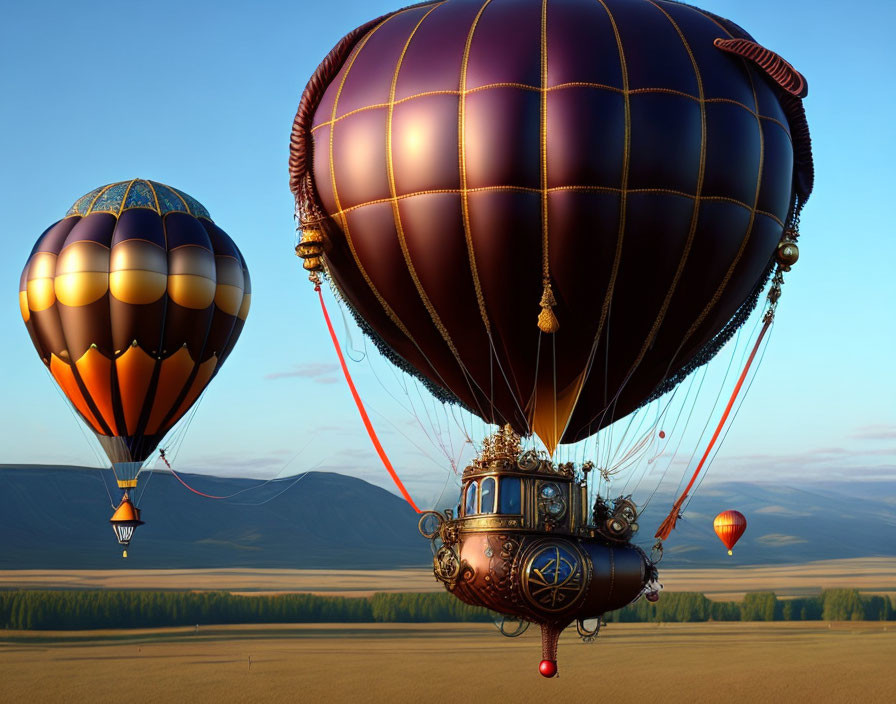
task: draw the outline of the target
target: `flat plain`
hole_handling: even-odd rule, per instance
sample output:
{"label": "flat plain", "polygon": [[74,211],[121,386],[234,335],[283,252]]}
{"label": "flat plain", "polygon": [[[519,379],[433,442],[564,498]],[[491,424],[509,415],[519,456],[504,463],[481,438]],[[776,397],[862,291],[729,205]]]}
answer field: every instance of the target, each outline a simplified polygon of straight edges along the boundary
{"label": "flat plain", "polygon": [[883,622],[792,623],[609,624],[593,644],[582,644],[571,628],[560,638],[560,678],[546,681],[537,674],[541,641],[535,627],[517,639],[502,638],[490,624],[410,624],[223,626],[143,631],[45,632],[4,632],[0,637],[0,702],[215,702],[391,702],[495,702],[508,703],[593,701],[623,703],[782,702],[893,703],[896,699],[896,676],[892,673],[896,647],[896,624]]}
{"label": "flat plain", "polygon": [[[428,568],[380,571],[354,570],[222,569],[186,570],[182,569],[122,570],[20,570],[0,571],[0,588],[65,589],[127,589],[218,590],[250,594],[302,592],[350,596],[364,596],[377,592],[435,592],[443,590]],[[660,565],[661,580],[668,591],[696,591],[716,600],[740,600],[745,592],[774,591],[781,596],[800,596],[816,594],[826,588],[855,588],[868,593],[896,593],[896,558],[890,557],[830,560],[787,565],[759,566],[739,566],[734,557],[726,568],[665,569]]]}

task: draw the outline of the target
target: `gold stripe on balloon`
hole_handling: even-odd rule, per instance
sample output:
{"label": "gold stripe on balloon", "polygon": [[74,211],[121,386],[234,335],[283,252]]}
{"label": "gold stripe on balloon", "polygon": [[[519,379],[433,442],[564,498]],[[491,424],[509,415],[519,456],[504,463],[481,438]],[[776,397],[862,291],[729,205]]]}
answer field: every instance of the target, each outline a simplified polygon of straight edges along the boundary
{"label": "gold stripe on balloon", "polygon": [[48,252],[38,252],[32,257],[28,267],[26,290],[27,302],[30,310],[36,312],[48,309],[57,301],[54,288],[54,280],[57,258],[55,254]]}
{"label": "gold stripe on balloon", "polygon": [[215,297],[216,283],[215,257],[208,249],[193,245],[186,245],[174,249],[169,252],[168,265],[169,269],[168,288],[169,297],[177,304],[192,309],[204,309],[211,305]]}
{"label": "gold stripe on balloon", "polygon": [[117,244],[111,249],[109,289],[111,293],[116,299],[128,304],[149,304],[158,300],[166,293],[168,265],[166,252],[159,246],[144,240],[131,239]]}
{"label": "gold stripe on balloon", "polygon": [[29,311],[27,292],[25,291],[19,291],[19,299],[20,311],[24,321],[27,323],[30,319],[30,309]]}
{"label": "gold stripe on balloon", "polygon": [[54,289],[57,300],[66,306],[77,307],[87,305],[96,301],[103,297],[108,290],[109,280],[108,274],[96,272],[80,272],[57,276],[54,282]]}
{"label": "gold stripe on balloon", "polygon": [[491,337],[491,328],[481,284],[477,265],[470,218],[466,165],[465,134],[465,114],[467,87],[466,86],[470,51],[474,34],[483,13],[492,0],[485,0],[475,16],[467,36],[461,63],[459,83],[458,120],[458,150],[461,198],[464,233],[467,247],[468,259],[481,318],[487,332]]}
{"label": "gold stripe on balloon", "polygon": [[123,303],[134,304],[148,304],[159,300],[164,294],[168,285],[168,277],[164,274],[141,270],[113,271],[109,277],[109,289],[112,296]]}
{"label": "gold stripe on balloon", "polygon": [[[763,173],[765,158],[765,145],[763,125],[759,113],[760,107],[752,70],[747,72],[751,86],[754,102],[757,122],[759,143],[759,158],[754,199],[745,235],[742,240],[740,247],[712,298],[688,330],[682,339],[680,347],[684,346],[685,342],[691,338],[720,299],[745,251],[753,233],[756,215],[761,212],[757,209],[762,188]],[[732,35],[728,30],[722,27],[730,39]]]}
{"label": "gold stripe on balloon", "polygon": [[237,315],[241,308],[243,301],[243,291],[241,287],[218,284],[215,291],[214,300],[215,305],[223,312],[233,316]]}
{"label": "gold stripe on balloon", "polygon": [[184,307],[198,310],[207,308],[214,301],[217,286],[214,280],[200,276],[185,274],[168,276],[168,294],[172,301]]}
{"label": "gold stripe on balloon", "polygon": [[[602,335],[613,297],[621,261],[622,249],[625,237],[628,194],[636,191],[630,190],[628,185],[631,153],[631,116],[630,89],[627,63],[620,33],[614,17],[604,0],[597,0],[606,13],[614,33],[619,58],[624,101],[625,123],[622,172],[619,190],[619,223],[615,253],[607,288],[601,309],[601,314],[586,365],[586,371],[590,369]],[[587,377],[587,373],[583,378],[578,391],[580,395]]]}
{"label": "gold stripe on balloon", "polygon": [[243,296],[241,305],[237,315],[241,320],[246,321],[249,311],[251,302],[251,294],[245,293]]}
{"label": "gold stripe on balloon", "polygon": [[693,69],[698,91],[701,120],[701,143],[696,186],[688,235],[674,275],[655,320],[637,356],[630,367],[624,378],[623,384],[632,376],[653,344],[668,310],[670,303],[679,283],[690,254],[698,225],[704,180],[707,154],[707,122],[703,82],[698,63],[691,48],[678,24],[665,10],[652,0],[647,1],[662,13],[675,29],[690,60]]}
{"label": "gold stripe on balloon", "polygon": [[241,264],[238,260],[230,256],[220,256],[215,256],[216,274],[216,280],[217,284],[214,301],[217,308],[230,315],[237,315],[243,303],[244,286],[245,278]]}
{"label": "gold stripe on balloon", "polygon": [[54,284],[55,294],[60,303],[74,307],[86,305],[100,299],[107,292],[109,283],[109,249],[93,241],[81,240],[65,247],[60,254],[56,266],[56,276]]}
{"label": "gold stripe on balloon", "polygon": [[39,252],[34,254],[30,261],[29,265],[28,280],[37,279],[54,278],[56,271],[57,255],[50,252]]}
{"label": "gold stripe on balloon", "polygon": [[[393,149],[393,120],[396,89],[400,71],[410,44],[423,22],[438,8],[445,3],[439,3],[430,8],[418,21],[405,42],[403,49],[396,63],[392,78],[386,120],[386,162],[395,230],[406,267],[420,299],[428,313],[434,326],[438,331],[458,364],[462,374],[469,380],[470,377],[451,336],[425,290],[413,262],[407,242],[398,202],[394,168]],[[475,396],[475,391],[471,388],[471,393]]]}
{"label": "gold stripe on balloon", "polygon": [[[373,283],[366,269],[361,262],[354,244],[349,226],[347,217],[342,214],[337,223],[341,228],[356,266],[359,272],[388,317],[413,345],[420,351],[418,343],[404,324]],[[331,119],[335,120],[339,101],[346,81],[355,61],[370,39],[378,30],[393,18],[409,10],[405,9],[390,15],[368,32],[353,51],[346,63],[342,73],[342,77],[334,98]],[[334,157],[334,129],[330,129],[329,134],[329,145],[328,160],[332,189],[337,212],[342,210],[336,179]]]}

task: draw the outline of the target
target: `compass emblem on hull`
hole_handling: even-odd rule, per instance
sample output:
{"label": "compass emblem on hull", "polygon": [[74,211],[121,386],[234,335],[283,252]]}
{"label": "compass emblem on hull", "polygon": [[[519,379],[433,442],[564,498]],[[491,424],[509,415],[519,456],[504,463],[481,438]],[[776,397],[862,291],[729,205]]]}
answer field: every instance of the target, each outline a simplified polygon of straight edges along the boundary
{"label": "compass emblem on hull", "polygon": [[533,547],[524,561],[522,584],[523,593],[536,608],[548,612],[561,612],[573,605],[584,593],[587,583],[585,559],[581,552],[572,544],[565,541],[550,540],[540,542]]}

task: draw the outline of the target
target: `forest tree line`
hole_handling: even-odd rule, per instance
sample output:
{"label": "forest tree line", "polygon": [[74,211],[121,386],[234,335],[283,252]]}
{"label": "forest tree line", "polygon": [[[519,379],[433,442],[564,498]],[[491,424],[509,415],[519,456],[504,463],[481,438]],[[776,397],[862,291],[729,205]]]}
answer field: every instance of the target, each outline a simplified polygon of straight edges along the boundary
{"label": "forest tree line", "polygon": [[[489,622],[495,615],[484,609],[467,605],[447,593],[379,593],[369,597],[336,597],[302,594],[248,596],[219,592],[133,591],[91,590],[85,591],[25,590],[0,591],[0,627],[18,630],[63,630],[171,627],[193,625],[268,623],[386,623],[409,622]],[[749,593],[741,602],[715,602],[698,593],[678,592],[664,593],[656,604],[643,599],[605,616],[607,622],[788,621],[896,620],[896,609],[889,597],[864,595],[853,589],[829,589],[817,596],[783,599],[770,592]]]}

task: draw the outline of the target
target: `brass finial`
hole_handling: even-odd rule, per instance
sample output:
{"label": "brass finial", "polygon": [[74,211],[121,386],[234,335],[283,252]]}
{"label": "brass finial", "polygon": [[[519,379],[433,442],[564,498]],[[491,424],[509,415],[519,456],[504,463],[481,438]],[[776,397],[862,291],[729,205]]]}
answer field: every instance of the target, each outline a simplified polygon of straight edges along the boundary
{"label": "brass finial", "polygon": [[483,441],[482,448],[477,459],[480,464],[486,464],[490,462],[504,460],[515,462],[521,453],[521,438],[508,423]]}
{"label": "brass finial", "polygon": [[302,230],[302,236],[300,242],[295,248],[297,256],[304,260],[303,267],[310,272],[317,272],[323,269],[322,257],[325,241],[323,233],[318,229],[309,227]]}
{"label": "brass finial", "polygon": [[559,322],[552,309],[557,303],[552,290],[551,285],[549,280],[545,280],[544,285],[543,292],[540,303],[541,310],[538,317],[538,326],[541,331],[550,334],[555,333],[559,328]]}
{"label": "brass finial", "polygon": [[783,270],[788,271],[799,260],[799,249],[795,242],[783,241],[778,246],[776,254],[777,260]]}
{"label": "brass finial", "polygon": [[799,249],[796,243],[798,236],[798,232],[787,227],[784,231],[776,251],[776,260],[783,271],[788,271],[799,260]]}

